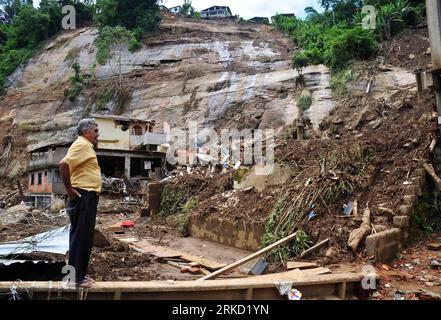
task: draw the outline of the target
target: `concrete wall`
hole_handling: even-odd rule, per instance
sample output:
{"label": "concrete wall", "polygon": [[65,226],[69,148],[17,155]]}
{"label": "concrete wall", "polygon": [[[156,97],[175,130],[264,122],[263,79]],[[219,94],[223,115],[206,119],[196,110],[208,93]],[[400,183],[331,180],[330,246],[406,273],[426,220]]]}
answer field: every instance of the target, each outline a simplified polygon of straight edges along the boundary
{"label": "concrete wall", "polygon": [[253,222],[233,221],[228,219],[211,216],[212,217],[190,217],[189,226],[189,232],[191,236],[205,239],[229,246],[250,251],[255,251],[259,250],[264,231],[264,224]]}
{"label": "concrete wall", "polygon": [[413,172],[410,180],[412,184],[405,187],[402,203],[396,210],[396,214],[393,218],[393,222],[394,228],[371,235],[366,238],[366,253],[369,258],[373,257],[376,262],[387,263],[395,259],[398,252],[408,244],[409,240],[409,229],[411,227],[411,217],[415,214],[419,214],[417,209],[418,205],[418,202],[427,190],[425,190],[427,186],[427,179],[425,170],[422,167]]}
{"label": "concrete wall", "polygon": [[[45,169],[47,170],[34,171],[29,173],[28,176],[28,192],[33,193],[51,193],[52,191],[52,174],[50,169]],[[42,177],[40,185],[38,182],[38,176],[40,173]],[[32,180],[32,173],[34,176],[34,182],[35,183],[31,184]]]}

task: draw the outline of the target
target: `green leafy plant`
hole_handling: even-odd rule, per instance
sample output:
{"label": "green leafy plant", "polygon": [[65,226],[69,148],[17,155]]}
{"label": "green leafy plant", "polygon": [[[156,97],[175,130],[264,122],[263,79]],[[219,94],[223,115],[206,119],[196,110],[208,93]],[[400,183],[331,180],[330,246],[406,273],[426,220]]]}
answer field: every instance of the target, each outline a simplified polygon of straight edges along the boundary
{"label": "green leafy plant", "polygon": [[94,42],[98,49],[96,57],[98,63],[102,65],[106,64],[106,63],[111,56],[111,46],[122,46],[128,43],[132,36],[131,32],[124,27],[120,26],[113,27],[109,26],[104,26],[100,31],[99,35]]}
{"label": "green leafy plant", "polygon": [[302,92],[297,101],[298,107],[303,111],[305,111],[309,109],[312,103],[312,99],[310,94],[307,90],[306,92]]}
{"label": "green leafy plant", "polygon": [[291,252],[293,256],[295,256],[300,255],[300,254],[311,246],[312,242],[309,236],[302,230],[300,230],[296,235],[293,240],[291,246]]}
{"label": "green leafy plant", "polygon": [[70,84],[71,84],[70,88],[65,91],[65,97],[69,98],[70,101],[74,101],[77,96],[80,95],[83,89],[88,87],[91,85],[92,81],[91,77],[88,74],[87,76],[81,72],[81,67],[77,60],[72,64],[72,68],[74,72],[74,74],[70,79]]}
{"label": "green leafy plant", "polygon": [[292,58],[292,68],[296,70],[299,74],[301,76],[303,76],[303,69],[309,65],[309,59],[305,52],[298,52],[294,54]]}
{"label": "green leafy plant", "polygon": [[188,199],[188,200],[182,208],[182,209],[181,213],[177,216],[178,228],[179,232],[184,236],[188,235],[188,231],[189,219],[191,212],[193,212],[198,206],[198,200],[196,197],[192,197]]}
{"label": "green leafy plant", "polygon": [[170,185],[166,185],[163,190],[161,197],[161,210],[160,214],[164,216],[172,215],[180,212],[183,206],[186,202],[186,195],[184,191],[177,189]]}
{"label": "green leafy plant", "polygon": [[129,30],[132,30],[136,28],[141,28],[145,31],[151,31],[157,28],[161,20],[159,13],[159,7],[156,0],[97,0],[96,3],[97,10],[94,18],[96,22],[98,22],[101,27],[110,26],[114,27],[117,26],[122,26]]}
{"label": "green leafy plant", "polygon": [[354,77],[353,72],[351,68],[347,68],[349,69],[342,70],[333,74],[331,78],[331,89],[332,87],[334,93],[338,96],[346,96],[349,92],[348,85],[350,81],[354,79]]}

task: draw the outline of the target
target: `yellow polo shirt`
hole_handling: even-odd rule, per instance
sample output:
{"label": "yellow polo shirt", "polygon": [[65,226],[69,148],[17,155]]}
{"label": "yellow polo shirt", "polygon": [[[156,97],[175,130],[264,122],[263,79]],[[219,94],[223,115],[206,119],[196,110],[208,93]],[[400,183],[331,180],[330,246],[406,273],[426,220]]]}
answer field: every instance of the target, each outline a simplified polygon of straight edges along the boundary
{"label": "yellow polo shirt", "polygon": [[69,164],[70,172],[71,184],[74,188],[78,188],[90,191],[100,192],[102,185],[101,170],[98,164],[97,157],[92,143],[80,135],[71,146],[63,160]]}

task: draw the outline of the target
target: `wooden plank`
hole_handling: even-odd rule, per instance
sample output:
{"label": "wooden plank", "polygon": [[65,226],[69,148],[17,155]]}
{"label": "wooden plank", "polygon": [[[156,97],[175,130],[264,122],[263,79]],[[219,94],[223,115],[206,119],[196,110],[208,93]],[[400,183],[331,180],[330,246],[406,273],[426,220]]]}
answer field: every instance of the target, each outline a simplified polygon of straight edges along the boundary
{"label": "wooden plank", "polygon": [[246,291],[245,301],[246,300],[252,300],[253,296],[253,288],[248,288]]}
{"label": "wooden plank", "polygon": [[179,258],[196,263],[200,265],[210,269],[215,270],[223,268],[227,264],[217,262],[206,258],[197,256],[170,248],[157,245],[153,245],[145,240],[142,240],[135,243],[131,244],[135,250],[144,253],[153,255],[160,258]]}
{"label": "wooden plank", "polygon": [[278,241],[277,242],[262,249],[257,252],[243,258],[229,265],[201,278],[196,281],[201,281],[214,278],[223,273],[233,270],[239,266],[244,264],[258,257],[280,245],[281,245],[291,240],[296,236],[298,232],[296,232]]}
{"label": "wooden plank", "polygon": [[[90,292],[113,292],[117,291],[126,292],[155,292],[178,291],[217,290],[242,289],[270,287],[274,287],[274,282],[279,281],[288,281],[293,282],[293,286],[310,285],[338,284],[343,282],[352,283],[358,282],[363,278],[363,274],[349,273],[318,275],[306,275],[302,272],[298,270],[290,270],[292,271],[271,275],[266,275],[250,277],[242,279],[215,280],[199,281],[143,281],[133,282],[129,281],[111,282],[96,282],[92,287],[87,290]],[[46,282],[48,281],[36,282],[29,281],[17,283],[17,290],[31,289],[35,292],[48,292],[50,286],[57,287],[58,283],[61,288],[61,283],[57,282]],[[4,292],[10,292],[10,287],[13,282],[0,282],[0,290]],[[62,290],[68,292],[76,292],[77,288],[68,288]]]}
{"label": "wooden plank", "polygon": [[118,241],[131,244],[132,243],[138,242],[141,240],[137,238],[132,236],[126,236],[128,235],[120,237],[115,237]]}
{"label": "wooden plank", "polygon": [[180,258],[181,254],[175,251],[165,247],[153,245],[144,240],[134,243],[130,245],[136,250],[142,253],[153,255],[159,258]]}
{"label": "wooden plank", "polygon": [[288,261],[286,266],[288,270],[295,269],[308,269],[317,267],[317,265],[316,263],[306,262]]}
{"label": "wooden plank", "polygon": [[182,252],[181,253],[181,258],[182,258],[186,260],[194,262],[200,265],[208,268],[212,270],[217,270],[222,268],[226,266],[226,264],[224,263],[220,263],[206,258],[193,255],[188,253]]}
{"label": "wooden plank", "polygon": [[344,300],[346,299],[347,291],[347,285],[346,281],[343,281],[338,287],[338,296],[339,298]]}
{"label": "wooden plank", "polygon": [[316,275],[329,274],[333,272],[331,270],[327,268],[320,267],[318,268],[303,270],[301,270],[304,274],[309,275]]}

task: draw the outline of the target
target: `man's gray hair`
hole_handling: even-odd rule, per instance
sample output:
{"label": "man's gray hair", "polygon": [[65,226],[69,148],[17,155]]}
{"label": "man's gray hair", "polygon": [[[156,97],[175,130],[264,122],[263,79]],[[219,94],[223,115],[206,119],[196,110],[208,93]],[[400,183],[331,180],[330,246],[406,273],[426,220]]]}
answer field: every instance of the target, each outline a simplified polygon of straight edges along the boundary
{"label": "man's gray hair", "polygon": [[95,119],[89,118],[87,119],[83,119],[78,123],[77,128],[78,135],[83,136],[85,132],[89,130],[92,126],[98,126],[97,121],[96,123]]}

